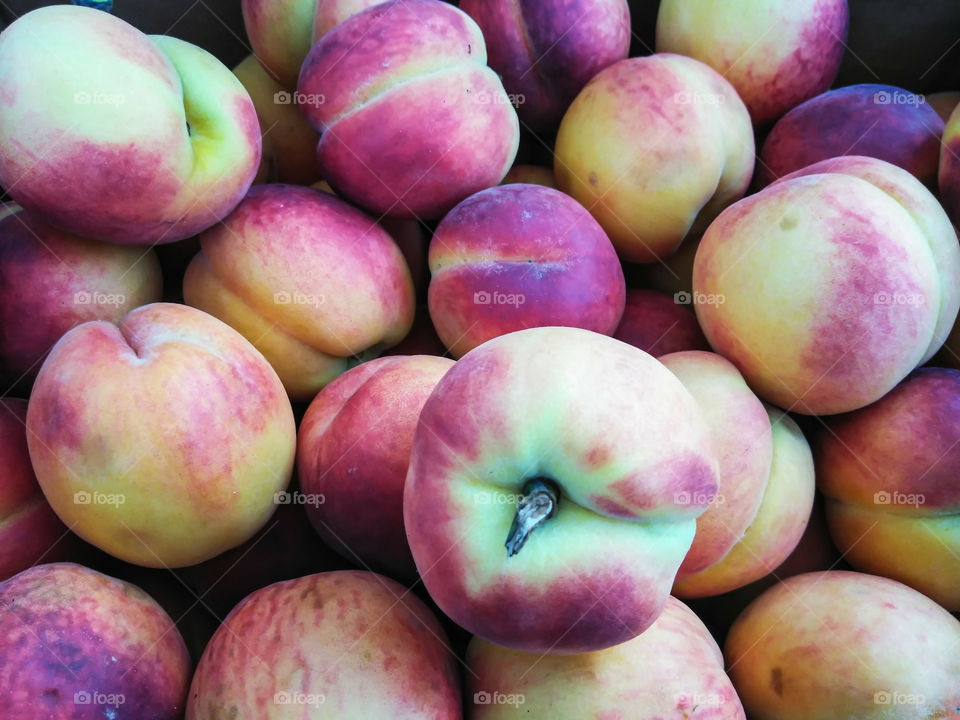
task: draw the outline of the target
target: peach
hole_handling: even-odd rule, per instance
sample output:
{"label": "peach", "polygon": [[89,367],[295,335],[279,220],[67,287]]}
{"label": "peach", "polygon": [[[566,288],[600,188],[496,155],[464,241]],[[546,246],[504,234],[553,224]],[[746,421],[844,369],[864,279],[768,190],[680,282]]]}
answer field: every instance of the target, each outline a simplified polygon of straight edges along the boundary
{"label": "peach", "polygon": [[294,414],[278,377],[261,354],[233,329],[201,311],[181,305],[158,303],[139,307],[115,324],[103,321],[88,322],[66,333],[51,351],[36,380],[27,413],[28,448],[37,479],[53,509],[67,525],[88,542],[121,559],[150,567],[180,567],[201,562],[245,541],[267,521],[274,510],[273,497],[289,483],[295,451]]}
{"label": "peach", "polygon": [[320,179],[314,151],[319,137],[306,121],[298,106],[298,95],[289,92],[263,68],[255,55],[249,55],[233,69],[233,73],[240,81],[249,94],[256,110],[263,142],[259,181],[308,185]]}
{"label": "peach", "polygon": [[34,377],[49,350],[64,333],[80,323],[92,320],[116,321],[132,309],[161,299],[162,279],[157,254],[152,250],[104,243],[79,237],[52,227],[31,212],[21,211],[0,218],[0,366],[16,376]]}
{"label": "peach", "polygon": [[248,596],[230,613],[205,650],[190,688],[186,720],[219,720],[227,717],[284,720],[291,718],[362,720],[370,718],[457,720],[461,717],[460,682],[454,657],[446,646],[446,635],[427,607],[400,584],[371,572],[341,571],[317,574],[271,585]]}
{"label": "peach", "polygon": [[612,336],[657,357],[671,353],[689,350],[709,350],[708,345],[694,314],[680,301],[685,298],[681,295],[676,299],[652,290],[633,289],[627,291],[624,313],[618,327]]}
{"label": "peach", "polygon": [[695,535],[697,517],[706,510],[717,488],[717,460],[707,424],[695,399],[666,367],[642,351],[608,337],[578,328],[551,327],[522,330],[489,340],[460,359],[435,387],[419,416],[404,493],[404,522],[411,551],[427,591],[443,612],[463,628],[498,645],[531,652],[583,653],[623,643],[650,627],[663,608],[676,573]]}
{"label": "peach", "polygon": [[[814,463],[809,445],[797,424],[784,411],[766,406],[772,433],[772,462],[762,490],[762,499],[755,515],[732,547],[718,560],[698,572],[679,577],[673,588],[674,594],[685,599],[722,594],[740,588],[776,572],[778,577],[786,577],[788,573],[783,565],[798,546],[808,526],[815,498]],[[815,562],[824,556],[823,543],[817,544],[815,537],[810,540],[811,558]],[[802,565],[803,557],[796,560]]]}
{"label": "peach", "polygon": [[39,562],[53,562],[63,558],[70,543],[70,536],[50,507],[40,489],[30,462],[25,431],[27,401],[3,397],[0,401],[0,467],[3,471],[0,487],[0,580],[4,580]]}
{"label": "peach", "polygon": [[946,123],[942,138],[942,148],[939,155],[938,180],[938,186],[943,205],[953,222],[960,225],[960,105],[952,113]]}
{"label": "peach", "polygon": [[202,250],[188,267],[184,280],[184,301],[215,316],[234,327],[264,353],[292,398],[309,400],[326,384],[347,369],[352,357],[372,357],[404,338],[412,323],[415,299],[409,271],[398,247],[374,220],[341,200],[315,189],[286,185],[256,185],[225,222],[201,235]]}
{"label": "peach", "polygon": [[670,597],[655,623],[640,636],[610,649],[577,655],[536,655],[503,648],[476,637],[469,643],[466,658],[468,690],[467,720],[509,720],[521,713],[531,717],[560,720],[607,719],[656,720],[662,718],[698,717],[713,720],[745,720],[743,709],[729,678],[724,674],[722,654],[716,642],[695,614],[680,601]]}
{"label": "peach", "polygon": [[847,0],[749,0],[745,3],[720,4],[707,0],[663,0],[660,5],[656,29],[656,51],[687,55],[708,64],[729,80],[745,103],[755,125],[762,126],[773,121],[798,104],[829,89],[839,69],[844,52],[849,14]]}
{"label": "peach", "polygon": [[872,406],[831,419],[817,441],[817,474],[821,489],[828,496],[827,515],[832,537],[850,564],[863,571],[894,578],[930,596],[947,609],[960,612],[960,458],[960,371],[935,368],[920,368]]}
{"label": "peach", "polygon": [[556,183],[552,169],[547,168],[535,165],[515,165],[508,171],[501,184],[510,184],[521,183],[541,185],[556,189]]}
{"label": "peach", "polygon": [[[697,519],[697,531],[691,547],[677,573],[678,580],[708,568],[726,555],[740,539],[757,514],[771,468],[773,447],[770,420],[760,400],[753,394],[736,368],[728,361],[712,352],[686,351],[661,356],[659,361],[677,377],[696,400],[711,431],[711,440],[719,462],[718,488],[715,495],[706,499],[710,507]],[[694,498],[680,498],[681,502],[690,502]]]}
{"label": "peach", "polygon": [[886,720],[930,720],[955,717],[960,710],[960,657],[955,650],[960,640],[960,622],[927,597],[893,580],[854,572],[830,571],[798,575],[770,589],[747,607],[734,624],[726,638],[725,655],[732,680],[748,715],[756,720],[847,720],[851,718],[882,718]]}
{"label": "peach", "polygon": [[325,388],[312,401],[303,418],[298,435],[297,465],[301,488],[307,500],[307,515],[320,536],[345,557],[395,577],[414,578],[417,572],[406,539],[403,522],[403,492],[417,420],[428,395],[453,364],[451,359],[429,356],[405,356],[371,360],[345,373]]}
{"label": "peach", "polygon": [[520,119],[533,131],[549,131],[556,127],[568,106],[591,78],[610,65],[627,57],[630,43],[630,11],[626,0],[462,0],[459,6],[477,22],[487,42],[490,66],[502,77],[507,92],[514,97]]}
{"label": "peach", "polygon": [[315,44],[303,64],[297,88],[308,100],[302,109],[310,123],[322,135],[317,150],[321,171],[338,195],[379,215],[438,219],[466,196],[499,183],[513,163],[519,144],[519,121],[496,73],[487,66],[484,38],[477,24],[464,12],[439,0],[390,0],[356,14],[334,27]]}
{"label": "peach", "polygon": [[0,684],[5,689],[0,696],[0,713],[7,720],[85,720],[93,718],[150,718],[156,720],[176,720],[182,716],[190,675],[190,659],[184,642],[174,622],[152,598],[135,586],[72,563],[59,563],[33,567],[0,584]]}
{"label": "peach", "polygon": [[948,219],[933,196],[910,173],[875,158],[849,156],[821,162],[782,180],[729,208],[711,225],[700,243],[694,266],[694,296],[705,300],[694,305],[702,328],[712,347],[734,363],[760,397],[786,409],[808,414],[830,414],[851,411],[875,401],[936,352],[948,334],[960,306],[960,248]]}
{"label": "peach", "polygon": [[255,57],[259,59],[268,75],[286,89],[295,89],[302,62],[315,42],[338,23],[355,13],[374,5],[381,0],[241,0],[244,25]]}
{"label": "peach", "polygon": [[960,102],[960,91],[945,91],[926,95],[926,103],[937,112],[943,120],[946,123]]}
{"label": "peach", "polygon": [[934,109],[927,105],[923,97],[893,86],[874,84],[865,84],[836,89],[817,96],[796,107],[781,118],[774,126],[764,142],[758,159],[757,180],[762,187],[778,178],[829,158],[848,155],[874,157],[891,163],[907,170],[929,187],[935,187],[940,147],[940,137],[944,129],[943,121]]}
{"label": "peach", "polygon": [[564,326],[579,327],[610,336],[615,331],[623,313],[625,294],[624,276],[615,250],[600,225],[578,202],[556,190],[537,185],[514,184],[487,189],[462,201],[440,222],[430,243],[429,260],[431,279],[427,296],[431,319],[441,340],[456,358],[490,339],[513,331],[537,326]]}
{"label": "peach", "polygon": [[666,53],[620,61],[597,74],[576,98],[563,118],[556,140],[554,168],[558,187],[583,204],[600,222],[624,261],[652,262],[670,255],[690,232],[701,230],[725,207],[744,195],[753,172],[754,152],[753,130],[747,110],[731,85],[712,68],[691,58]]}
{"label": "peach", "polygon": [[60,5],[40,8],[17,19],[0,37],[0,94],[5,109],[0,114],[0,183],[20,205],[54,226],[84,237],[140,245],[179,241],[219,221],[240,201],[253,179],[260,160],[261,142],[254,105],[240,82],[216,58],[196,46],[168,36],[147,36],[112,15],[86,7]]}

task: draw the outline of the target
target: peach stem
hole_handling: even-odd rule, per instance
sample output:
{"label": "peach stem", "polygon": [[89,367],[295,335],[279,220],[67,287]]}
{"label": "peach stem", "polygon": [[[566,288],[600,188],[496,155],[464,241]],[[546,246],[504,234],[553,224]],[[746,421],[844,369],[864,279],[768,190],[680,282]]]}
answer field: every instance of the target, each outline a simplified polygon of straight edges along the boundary
{"label": "peach stem", "polygon": [[559,500],[559,491],[555,483],[548,479],[537,477],[530,480],[524,485],[521,498],[505,544],[509,558],[516,555],[524,545],[528,537],[534,530],[556,514]]}

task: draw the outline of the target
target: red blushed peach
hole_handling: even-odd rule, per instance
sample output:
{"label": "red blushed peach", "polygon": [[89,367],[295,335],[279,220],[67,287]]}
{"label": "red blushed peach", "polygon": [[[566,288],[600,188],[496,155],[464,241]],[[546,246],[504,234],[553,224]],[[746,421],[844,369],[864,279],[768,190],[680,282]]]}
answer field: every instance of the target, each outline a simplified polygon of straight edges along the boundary
{"label": "red blushed peach", "polygon": [[703,570],[722,559],[740,539],[756,517],[771,469],[773,446],[770,421],[762,403],[751,391],[738,371],[729,361],[714,353],[698,351],[685,351],[662,356],[659,360],[679,379],[696,400],[711,431],[711,440],[719,462],[718,488],[715,495],[706,499],[709,507],[697,520],[697,531],[692,545],[677,574],[679,580]]}
{"label": "red blushed peach", "polygon": [[368,572],[340,571],[312,575],[272,585],[250,595],[230,613],[207,647],[195,673],[189,695],[186,720],[218,720],[229,717],[274,720],[293,718],[392,718],[396,720],[458,720],[461,716],[460,685],[455,658],[446,646],[445,632],[424,604],[395,581]]}
{"label": "red blushed peach", "polygon": [[255,108],[242,84],[213,55],[184,41],[164,35],[147,36],[116,17],[87,7],[57,5],[39,8],[20,17],[0,36],[0,183],[18,203],[51,224],[80,236],[126,244],[147,245],[184,239],[219,221],[240,201],[255,176],[262,149]]}
{"label": "red blushed peach", "polygon": [[624,309],[625,285],[622,269],[613,246],[598,223],[582,206],[565,194],[544,186],[516,184],[491,188],[471,196],[455,207],[438,226],[429,247],[430,280],[428,299],[431,318],[439,336],[454,357],[458,357],[491,338],[524,328],[546,326],[579,327],[610,336],[616,329]]}
{"label": "red blushed peach", "polygon": [[26,416],[31,461],[44,494],[59,517],[84,540],[121,559],[150,567],[177,567],[199,563],[247,540],[268,520],[274,509],[274,495],[289,483],[295,451],[295,429],[292,409],[278,377],[260,353],[233,329],[202,311],[180,305],[156,303],[133,310],[116,324],[100,321],[85,323],[68,332],[53,348],[36,380]]}
{"label": "red blushed peach", "polygon": [[684,304],[669,296],[654,290],[627,290],[624,313],[618,327],[613,336],[656,357],[671,353],[692,350],[709,350],[709,346],[698,325],[695,316]]}
{"label": "red blushed peach", "polygon": [[540,185],[556,189],[556,183],[552,169],[534,165],[514,165],[506,175],[501,184],[508,184],[523,183]]}
{"label": "red blushed peach", "polygon": [[693,275],[696,316],[711,346],[734,363],[757,394],[778,406],[809,414],[831,414],[854,410],[877,400],[938,349],[956,316],[960,248],[936,202],[913,176],[877,159],[840,158],[783,180],[727,209],[709,228],[698,247]]}
{"label": "red blushed peach", "polygon": [[23,400],[0,398],[0,467],[2,471],[0,478],[0,580],[4,580],[38,562],[51,562],[63,558],[69,542],[69,536],[66,529],[53,512],[41,491],[30,463],[25,431],[27,408],[27,402]]}
{"label": "red blushed peach", "polygon": [[729,678],[723,671],[723,657],[716,642],[695,614],[680,601],[671,597],[653,625],[640,636],[610,649],[578,655],[537,655],[503,648],[475,637],[470,643],[466,657],[468,693],[467,700],[467,720],[510,720],[521,715],[559,720],[609,719],[654,720],[658,718],[698,717],[713,720],[745,720],[743,709]]}
{"label": "red blushed peach", "polygon": [[376,4],[380,0],[241,0],[241,4],[244,24],[253,52],[268,74],[285,89],[295,89],[299,72],[304,59],[314,43],[337,24],[353,14]]}
{"label": "red blushed peach", "polygon": [[902,581],[929,596],[949,610],[960,611],[960,442],[960,370],[920,368],[875,404],[849,414],[831,419],[817,442],[817,480],[828,499],[827,514],[832,536],[848,561],[858,569]]}
{"label": "red blushed peach", "polygon": [[668,369],[645,353],[617,340],[581,329],[554,327],[525,329],[490,340],[460,359],[434,388],[419,417],[404,493],[404,522],[411,551],[428,593],[448,617],[469,631],[499,645],[532,652],[584,653],[621,643],[648,629],[665,605],[671,584],[696,531],[696,521],[717,491],[717,463],[708,426],[695,399]]}
{"label": "red blushed peach", "polygon": [[660,3],[656,32],[656,48],[658,52],[669,52],[691,56],[711,66],[730,81],[748,108],[755,125],[766,125],[800,103],[829,89],[839,69],[844,52],[849,13],[846,0],[754,0],[733,4],[716,3],[711,0],[664,0]]}
{"label": "red blushed peach", "polygon": [[323,36],[310,51],[300,71],[298,89],[306,97],[302,109],[311,125],[322,135],[317,150],[322,173],[337,194],[377,214],[404,217],[439,218],[463,198],[500,182],[513,162],[519,143],[519,121],[496,73],[487,66],[484,37],[474,21],[462,11],[438,0],[391,0],[351,16]]}
{"label": "red blushed peach", "polygon": [[116,321],[135,307],[160,300],[162,290],[161,270],[156,252],[141,248],[120,246],[82,238],[51,227],[32,213],[21,211],[0,219],[0,366],[16,376],[34,377],[51,347],[68,330],[83,322],[94,320]]}
{"label": "red blushed peach", "polygon": [[61,563],[33,567],[0,584],[0,712],[5,720],[84,720],[96,718],[176,720],[182,716],[190,674],[190,657],[174,622],[152,598],[135,586],[75,564]]}
{"label": "red blushed peach", "polygon": [[960,225],[960,106],[958,106],[949,117],[944,129],[942,139],[942,148],[939,156],[938,183],[941,199],[944,207],[954,223]]}
{"label": "red blushed peach", "polygon": [[597,74],[576,98],[563,118],[556,140],[554,169],[558,187],[584,205],[599,221],[624,261],[649,263],[671,255],[689,233],[698,234],[725,207],[741,197],[749,185],[754,163],[753,128],[746,108],[728,81],[707,65],[680,55],[659,54],[620,61]]}
{"label": "red blushed peach", "polygon": [[955,651],[960,641],[960,622],[927,597],[896,581],[854,572],[830,571],[794,576],[768,590],[744,610],[727,635],[724,653],[732,680],[749,717],[759,720],[848,720],[852,718],[882,718],[886,720],[931,720],[956,717],[960,706],[960,655]]}
{"label": "red blushed peach", "polygon": [[263,139],[263,149],[258,177],[259,182],[279,182],[300,185],[308,185],[319,179],[315,150],[319,137],[306,121],[297,104],[297,96],[289,92],[263,68],[255,55],[249,55],[233,69],[233,73],[241,82],[249,94],[256,110]]}
{"label": "red blushed peach", "polygon": [[[815,496],[814,466],[809,445],[796,423],[781,410],[766,406],[772,437],[772,461],[769,473],[761,490],[762,500],[753,518],[731,548],[719,560],[697,572],[678,578],[673,590],[678,597],[693,598],[726,593],[768,576],[775,571],[778,578],[792,574],[783,565],[800,542],[808,525]],[[810,562],[814,564],[825,556],[824,545],[829,546],[829,539],[818,544],[816,536],[811,539]],[[804,556],[795,562],[802,567]]]}
{"label": "red blushed peach", "polygon": [[928,186],[935,187],[943,121],[922,97],[900,88],[886,85],[866,84],[835,89],[813,98],[791,110],[775,124],[764,143],[757,162],[757,179],[761,187],[780,177],[826,159],[843,155],[867,156],[887,161],[908,171]]}
{"label": "red blushed peach", "polygon": [[407,544],[403,521],[403,492],[417,420],[428,395],[453,364],[451,359],[429,356],[379,358],[362,364],[336,379],[316,396],[307,410],[299,429],[297,464],[301,488],[307,499],[307,513],[315,529],[327,543],[351,561],[358,561],[396,577],[415,578],[416,569]]}
{"label": "red blushed peach", "polygon": [[353,357],[372,357],[404,338],[413,321],[414,293],[409,271],[398,247],[373,219],[339,199],[315,189],[285,185],[254,186],[243,201],[223,223],[201,235],[202,251],[189,266],[184,279],[184,301],[214,315],[238,330],[266,356],[293,399],[310,399],[326,384],[346,370]]}
{"label": "red blushed peach", "polygon": [[630,11],[626,0],[556,0],[549,2],[537,0],[461,0],[460,7],[478,23],[487,42],[490,66],[502,77],[506,89],[515,99],[520,119],[534,131],[550,130],[556,127],[567,108],[583,87],[598,73],[614,63],[627,57],[630,43]]}

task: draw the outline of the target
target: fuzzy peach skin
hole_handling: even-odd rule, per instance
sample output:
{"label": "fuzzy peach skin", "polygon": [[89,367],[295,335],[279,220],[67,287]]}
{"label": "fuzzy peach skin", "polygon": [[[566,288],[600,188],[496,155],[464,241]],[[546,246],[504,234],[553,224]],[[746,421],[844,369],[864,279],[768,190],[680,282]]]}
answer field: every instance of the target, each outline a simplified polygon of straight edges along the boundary
{"label": "fuzzy peach skin", "polygon": [[938,349],[956,316],[956,287],[944,292],[956,274],[958,249],[942,222],[924,212],[939,212],[936,203],[915,179],[876,160],[843,158],[777,183],[729,208],[712,224],[699,245],[693,272],[694,293],[720,301],[694,305],[702,328],[713,348],[733,362],[761,398],[787,409],[808,414],[830,414],[851,411],[877,400]]}
{"label": "fuzzy peach skin", "polygon": [[800,103],[829,89],[839,69],[844,52],[849,16],[847,0],[752,0],[736,3],[718,3],[711,0],[663,0],[660,4],[656,30],[656,51],[687,55],[708,64],[729,80],[745,103],[756,126],[766,125]]}
{"label": "fuzzy peach skin", "polygon": [[0,713],[7,720],[90,720],[94,718],[172,720],[182,717],[191,670],[187,648],[174,622],[150,596],[135,586],[72,563],[59,563],[33,567],[0,584]]}
{"label": "fuzzy peach skin", "polygon": [[307,515],[319,535],[346,558],[385,572],[392,577],[415,578],[416,568],[408,547],[403,522],[403,493],[417,421],[425,401],[437,383],[454,364],[451,359],[424,355],[374,359],[350,370],[321,391],[306,410],[298,435],[297,469],[301,488],[307,497],[314,496],[318,501],[306,504]]}
{"label": "fuzzy peach skin", "polygon": [[509,720],[521,716],[562,720],[604,719],[657,720],[692,717],[708,720],[745,720],[743,709],[729,678],[724,674],[722,653],[706,627],[686,605],[671,596],[656,621],[640,636],[610,649],[576,655],[537,655],[503,648],[475,637],[467,648],[467,720]]}
{"label": "fuzzy peach skin", "polygon": [[671,254],[692,229],[705,227],[724,207],[742,197],[749,184],[754,166],[753,128],[746,108],[731,85],[711,67],[687,57],[665,53],[620,61],[596,75],[576,98],[563,118],[556,140],[554,170],[559,188],[581,202],[600,222],[624,261],[653,262]]}
{"label": "fuzzy peach skin", "polygon": [[939,155],[938,178],[938,184],[941,200],[945,209],[954,223],[960,226],[960,105],[952,113],[946,123],[942,138],[942,147]]}
{"label": "fuzzy peach skin", "polygon": [[692,545],[677,574],[679,580],[705,569],[723,558],[740,539],[756,517],[771,470],[773,447],[770,421],[762,403],[753,393],[733,364],[715,353],[699,351],[684,351],[659,357],[660,362],[677,377],[696,400],[711,431],[711,440],[719,462],[718,488],[716,495],[706,499],[710,506],[697,520],[697,531]]}
{"label": "fuzzy peach skin", "polygon": [[[671,372],[644,352],[608,337],[580,329],[550,327],[524,330],[492,339],[461,358],[432,391],[419,417],[404,494],[404,521],[411,550],[425,587],[443,612],[468,631],[503,646],[533,652],[571,653],[602,649],[630,639],[649,627],[663,608],[676,572],[692,542],[698,517],[716,492],[718,469],[709,428],[696,401]],[[542,478],[558,488],[554,515],[528,533],[526,541],[511,557],[504,545],[521,505],[528,503],[533,479]]]}
{"label": "fuzzy peach skin", "polygon": [[308,185],[320,179],[314,151],[319,137],[306,121],[297,104],[298,96],[288,91],[265,70],[254,55],[249,55],[234,68],[233,72],[248,92],[255,107],[264,141],[259,173],[261,182],[280,182],[301,185]]}
{"label": "fuzzy peach skin", "polygon": [[514,165],[506,175],[501,183],[505,185],[508,184],[523,183],[540,185],[556,189],[556,183],[552,169],[534,165]]}
{"label": "fuzzy peach skin", "polygon": [[181,305],[156,303],[133,310],[116,324],[100,321],[85,323],[68,332],[54,347],[37,376],[26,417],[30,456],[41,488],[58,516],[83,539],[122,560],[150,567],[179,567],[199,563],[247,540],[267,521],[274,509],[274,494],[286,487],[291,475],[296,439],[292,409],[278,377],[261,354],[237,332],[206,313]]}
{"label": "fuzzy peach skin", "polygon": [[244,24],[253,52],[271,78],[287,89],[295,89],[299,72],[304,59],[314,43],[337,24],[353,14],[376,4],[381,0],[241,0]]}
{"label": "fuzzy peach skin", "polygon": [[321,137],[317,150],[321,171],[337,194],[379,215],[437,219],[470,194],[499,183],[514,162],[519,142],[519,121],[496,73],[487,66],[484,38],[477,24],[462,11],[439,0],[391,0],[351,16],[323,36],[313,47],[302,66],[297,87],[309,100],[301,109]]}
{"label": "fuzzy peach skin", "polygon": [[127,247],[82,238],[52,227],[31,212],[21,211],[0,218],[0,366],[15,376],[34,377],[51,347],[67,331],[80,323],[92,320],[116,321],[132,309],[161,299],[162,281],[160,265],[155,251],[137,247]]}
{"label": "fuzzy peach skin", "polygon": [[861,570],[897,579],[926,594],[950,611],[960,611],[960,422],[960,370],[921,367],[875,404],[850,414],[831,419],[817,441],[817,473],[819,485],[828,498],[827,517],[833,539],[851,565]]}
{"label": "fuzzy peach skin", "polygon": [[148,36],[108,13],[80,6],[59,5],[40,8],[19,18],[0,35],[0,183],[18,203],[53,225],[85,237],[127,244],[145,245],[184,239],[217,222],[239,202],[252,181],[260,160],[261,142],[254,106],[240,82],[214,56],[188,43],[168,36]]}
{"label": "fuzzy peach skin", "polygon": [[455,658],[448,648],[445,632],[426,606],[397,582],[370,572],[340,571],[316,574],[267,586],[247,597],[230,613],[207,647],[198,666],[190,689],[186,720],[219,720],[227,718],[267,720],[367,720],[371,718],[392,718],[396,720],[457,720],[461,719],[460,680]]}
{"label": "fuzzy peach skin", "polygon": [[370,357],[401,340],[411,328],[414,310],[414,294],[410,274],[401,252],[387,233],[370,217],[329,194],[311,188],[274,184],[253,187],[241,204],[223,223],[201,235],[202,250],[188,267],[184,280],[184,301],[225,321],[248,339],[268,358],[292,398],[310,400],[322,387],[347,369],[354,356]]}
{"label": "fuzzy peach skin", "polygon": [[727,636],[724,652],[732,680],[749,717],[755,720],[847,720],[854,717],[884,720],[931,720],[955,718],[960,711],[960,655],[955,651],[960,641],[960,623],[930,599],[893,580],[854,572],[828,571],[794,576],[765,592],[742,612]]}
{"label": "fuzzy peach skin", "polygon": [[67,531],[49,506],[39,487],[30,462],[26,438],[27,401],[11,398],[1,398],[0,403],[0,498],[0,580],[4,580],[38,562],[50,562],[63,558],[68,544]]}
{"label": "fuzzy peach skin", "polygon": [[769,474],[764,483],[761,503],[754,517],[736,543],[718,560],[702,570],[678,579],[672,593],[683,598],[695,598],[721,594],[745,586],[776,571],[795,549],[803,536],[810,518],[816,491],[813,460],[809,445],[796,423],[784,411],[765,405],[771,428],[772,440],[772,461]]}
{"label": "fuzzy peach skin", "polygon": [[907,170],[929,187],[935,187],[943,121],[934,109],[927,104],[923,97],[892,85],[864,84],[840,88],[819,95],[792,109],[774,125],[762,146],[757,163],[757,179],[761,188],[778,178],[828,158],[846,155],[868,156],[884,160]]}
{"label": "fuzzy peach skin", "polygon": [[533,131],[548,131],[554,129],[577,94],[597,73],[628,56],[631,37],[630,9],[626,0],[461,0],[459,7],[478,23],[487,42],[490,66],[502,77],[507,92],[514,96],[521,121]]}
{"label": "fuzzy peach skin", "polygon": [[656,357],[671,353],[692,350],[708,350],[709,347],[693,313],[685,306],[669,296],[652,290],[632,289],[626,292],[625,309],[619,325],[613,336]]}
{"label": "fuzzy peach skin", "polygon": [[575,326],[606,335],[614,334],[622,316],[625,299],[625,283],[622,268],[612,244],[596,220],[576,201],[557,190],[537,185],[516,184],[489,188],[462,201],[441,221],[431,241],[428,258],[431,276],[427,297],[431,318],[439,336],[454,357],[459,357],[491,338],[525,328],[543,326]]}

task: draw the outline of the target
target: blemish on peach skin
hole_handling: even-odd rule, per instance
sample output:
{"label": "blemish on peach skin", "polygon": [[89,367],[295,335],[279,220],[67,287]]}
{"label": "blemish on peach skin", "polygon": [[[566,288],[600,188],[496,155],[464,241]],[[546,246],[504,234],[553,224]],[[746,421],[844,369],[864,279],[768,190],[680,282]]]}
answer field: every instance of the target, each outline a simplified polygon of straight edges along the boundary
{"label": "blemish on peach skin", "polygon": [[783,696],[782,673],[782,669],[778,667],[771,670],[771,687],[778,696]]}

